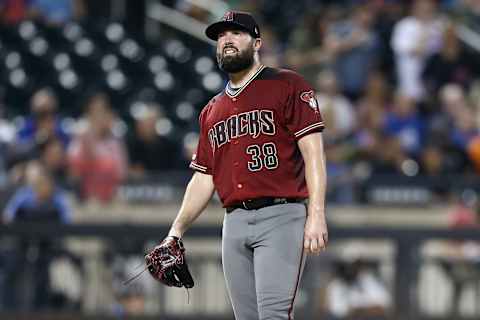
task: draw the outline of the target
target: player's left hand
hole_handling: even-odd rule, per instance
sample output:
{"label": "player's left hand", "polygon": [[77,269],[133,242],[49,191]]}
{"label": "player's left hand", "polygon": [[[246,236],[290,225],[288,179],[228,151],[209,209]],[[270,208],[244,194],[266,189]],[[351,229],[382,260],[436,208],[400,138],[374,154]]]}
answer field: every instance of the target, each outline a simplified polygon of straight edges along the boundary
{"label": "player's left hand", "polygon": [[174,236],[168,236],[157,246],[149,253],[145,256],[145,260],[148,270],[153,278],[168,286],[191,288],[194,286],[194,281],[189,271],[185,256],[185,248],[182,239]]}
{"label": "player's left hand", "polygon": [[306,221],[304,233],[304,249],[307,254],[319,255],[321,251],[325,250],[328,242],[328,233],[326,220],[324,214],[309,214]]}

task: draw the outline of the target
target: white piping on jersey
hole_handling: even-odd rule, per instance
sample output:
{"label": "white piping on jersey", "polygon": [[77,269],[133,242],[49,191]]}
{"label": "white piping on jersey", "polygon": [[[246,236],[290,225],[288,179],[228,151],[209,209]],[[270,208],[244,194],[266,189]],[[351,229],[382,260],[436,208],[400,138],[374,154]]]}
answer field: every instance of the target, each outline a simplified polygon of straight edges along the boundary
{"label": "white piping on jersey", "polygon": [[229,88],[230,81],[228,82],[226,87],[225,89],[225,93],[230,97],[236,97],[252,82],[265,67],[264,65],[261,65],[257,71],[255,73],[244,85],[239,88],[234,92],[229,92],[228,86]]}
{"label": "white piping on jersey", "polygon": [[321,127],[323,128],[324,127],[324,123],[323,122],[319,122],[310,125],[294,133],[294,136],[297,137],[304,134],[305,133],[311,130]]}
{"label": "white piping on jersey", "polygon": [[190,163],[190,166],[191,168],[202,172],[206,172],[207,171],[207,167],[204,167],[195,163],[191,162],[193,163]]}

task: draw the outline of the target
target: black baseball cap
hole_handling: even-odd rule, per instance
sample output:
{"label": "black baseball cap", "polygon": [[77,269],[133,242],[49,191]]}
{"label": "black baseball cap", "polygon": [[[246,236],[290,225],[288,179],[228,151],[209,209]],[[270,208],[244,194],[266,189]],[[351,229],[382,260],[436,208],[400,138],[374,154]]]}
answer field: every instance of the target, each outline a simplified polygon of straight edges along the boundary
{"label": "black baseball cap", "polygon": [[205,31],[206,36],[212,40],[217,41],[219,33],[223,31],[228,28],[238,28],[248,32],[251,34],[253,38],[260,38],[260,31],[258,25],[251,14],[247,12],[235,11],[227,11],[224,15],[221,21],[216,22],[208,26]]}

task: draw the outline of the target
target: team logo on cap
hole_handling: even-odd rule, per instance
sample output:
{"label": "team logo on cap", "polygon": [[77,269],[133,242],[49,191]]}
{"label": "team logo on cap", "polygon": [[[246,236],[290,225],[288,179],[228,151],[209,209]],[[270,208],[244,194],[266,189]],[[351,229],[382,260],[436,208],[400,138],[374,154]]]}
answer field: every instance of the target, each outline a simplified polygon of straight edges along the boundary
{"label": "team logo on cap", "polygon": [[315,110],[315,112],[319,112],[318,109],[318,103],[315,97],[313,90],[309,90],[311,91],[302,92],[300,95],[300,99],[308,104],[311,108]]}
{"label": "team logo on cap", "polygon": [[234,17],[234,13],[230,11],[229,11],[225,13],[223,17],[223,21],[233,21]]}

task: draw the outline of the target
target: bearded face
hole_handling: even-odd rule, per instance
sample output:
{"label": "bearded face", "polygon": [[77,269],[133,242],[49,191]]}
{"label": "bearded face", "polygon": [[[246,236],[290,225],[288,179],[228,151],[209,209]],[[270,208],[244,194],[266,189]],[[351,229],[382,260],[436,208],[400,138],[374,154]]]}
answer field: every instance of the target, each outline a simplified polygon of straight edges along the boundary
{"label": "bearded face", "polygon": [[254,61],[254,57],[253,40],[248,42],[244,48],[240,48],[231,43],[226,43],[221,50],[217,50],[217,61],[219,68],[225,72],[230,73],[236,73],[241,71],[247,69],[253,65]]}

